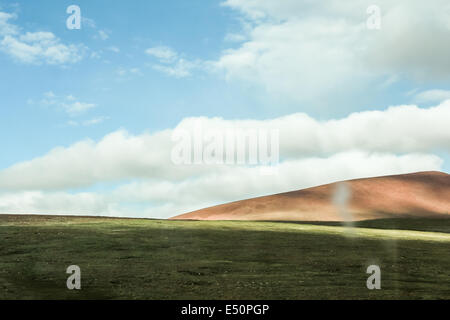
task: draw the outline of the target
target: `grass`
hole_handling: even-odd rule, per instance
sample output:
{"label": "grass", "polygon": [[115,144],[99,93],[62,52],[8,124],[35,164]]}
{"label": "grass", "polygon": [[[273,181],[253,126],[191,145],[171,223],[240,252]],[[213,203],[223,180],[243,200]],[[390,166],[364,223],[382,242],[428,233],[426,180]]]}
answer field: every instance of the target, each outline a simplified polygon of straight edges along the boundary
{"label": "grass", "polygon": [[[349,235],[345,227],[328,223],[300,223],[217,221],[174,221],[160,220],[0,215],[0,299],[450,299],[450,219],[381,220],[358,223]],[[367,290],[366,285],[366,267],[375,263],[381,267],[381,290]],[[82,289],[70,291],[66,287],[66,268],[73,264],[81,267]]]}

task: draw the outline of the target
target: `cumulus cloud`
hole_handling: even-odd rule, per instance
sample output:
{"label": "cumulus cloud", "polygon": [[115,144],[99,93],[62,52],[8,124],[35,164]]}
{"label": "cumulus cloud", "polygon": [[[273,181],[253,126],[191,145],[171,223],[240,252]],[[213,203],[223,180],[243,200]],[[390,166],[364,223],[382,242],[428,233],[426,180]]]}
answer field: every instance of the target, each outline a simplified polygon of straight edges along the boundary
{"label": "cumulus cloud", "polygon": [[[299,189],[345,179],[429,170],[439,170],[443,160],[434,155],[412,154],[397,156],[393,154],[381,153],[372,153],[360,151],[349,151],[336,154],[329,157],[316,157],[288,160],[278,164],[276,175],[261,175],[258,167],[227,166],[222,171],[212,170],[201,173],[197,178],[180,181],[152,181],[130,183],[118,188],[113,195],[121,197],[137,202],[152,202],[158,204],[170,202],[187,205],[196,205],[194,199],[201,203],[206,201],[211,204],[266,194],[270,194]],[[352,164],[358,163],[357,168]]]}
{"label": "cumulus cloud", "polygon": [[[329,157],[337,153],[358,151],[371,153],[388,154],[432,153],[436,150],[448,150],[450,146],[450,133],[448,129],[448,120],[450,116],[450,101],[429,109],[415,106],[404,106],[392,107],[382,111],[371,111],[354,113],[345,118],[325,121],[319,121],[303,113],[267,120],[226,120],[219,118],[189,118],[182,121],[175,129],[161,131],[151,134],[132,135],[123,130],[109,134],[99,141],[86,140],[78,142],[68,147],[58,147],[42,157],[20,163],[0,171],[0,189],[9,190],[46,190],[85,187],[101,182],[120,182],[132,178],[178,181],[204,174],[216,173],[221,174],[230,169],[225,165],[175,165],[171,159],[171,153],[175,143],[172,139],[173,133],[180,130],[191,132],[196,124],[200,122],[205,133],[216,131],[223,132],[230,128],[279,130],[280,160],[286,161],[316,157]],[[417,168],[438,168],[435,156],[431,158],[415,157],[411,160],[417,160]],[[365,167],[361,160],[355,161],[359,164],[351,167]]]}
{"label": "cumulus cloud", "polygon": [[[423,108],[413,105],[394,106],[382,111],[366,111],[353,113],[344,118],[321,121],[315,119],[304,113],[298,113],[268,120],[244,120],[230,121],[219,118],[201,118],[204,130],[225,130],[231,128],[274,129],[279,130],[280,138],[280,157],[302,157],[314,155],[326,155],[346,150],[364,150],[382,152],[431,152],[435,150],[441,150],[450,151],[450,132],[448,128],[448,120],[450,116],[450,101],[446,101],[435,107]],[[177,127],[192,130],[198,119],[194,118],[184,119]]]}
{"label": "cumulus cloud", "polygon": [[106,136],[97,143],[91,140],[80,141],[67,148],[56,148],[42,157],[18,164],[5,170],[0,173],[1,188],[10,189],[35,189],[39,190],[52,189],[62,189],[74,187],[85,187],[103,181],[118,181],[130,178],[154,178],[171,177],[170,167],[163,170],[170,161],[170,133],[164,131],[152,135],[146,134],[135,136],[130,135],[124,131],[117,131]]}
{"label": "cumulus cloud", "polygon": [[28,64],[41,64],[60,65],[78,62],[83,57],[83,53],[86,49],[83,45],[66,44],[62,43],[60,39],[51,32],[30,32],[22,33],[18,27],[9,21],[17,17],[0,11],[0,35],[4,37],[0,42],[0,51],[4,52],[17,61]]}
{"label": "cumulus cloud", "polygon": [[[261,176],[258,168],[251,168],[230,166],[218,171],[206,170],[195,178],[188,178],[177,181],[148,180],[139,182],[126,183],[105,194],[81,192],[76,194],[64,192],[25,191],[14,193],[0,193],[0,212],[93,215],[165,218],[219,203],[256,196],[299,189],[339,180],[362,177],[440,169],[443,160],[433,155],[412,154],[399,156],[391,154],[380,154],[364,152],[344,152],[325,158],[309,158],[283,162],[278,167],[278,173],[273,176]],[[46,185],[43,180],[40,185]]]}
{"label": "cumulus cloud", "polygon": [[381,30],[369,30],[366,25],[367,17],[366,10],[374,1],[346,1],[330,0],[325,2],[300,0],[272,1],[268,0],[255,1],[237,0],[226,0],[223,5],[241,13],[246,21],[244,29],[247,39],[238,48],[226,50],[214,64],[217,69],[223,71],[228,79],[239,80],[259,84],[272,93],[290,97],[297,100],[303,101],[336,94],[345,94],[347,90],[355,90],[361,87],[366,88],[374,83],[385,84],[387,79],[428,80],[426,79],[448,78],[450,67],[450,44],[447,40],[450,29],[450,13],[448,0],[435,0],[432,7],[420,0],[396,1],[379,0],[375,2],[381,10]]}
{"label": "cumulus cloud", "polygon": [[113,208],[105,200],[103,196],[93,193],[82,193],[72,194],[65,192],[60,192],[46,193],[39,191],[27,191],[29,192],[7,193],[0,194],[0,212],[4,213],[25,214],[56,214],[79,215],[106,215]]}
{"label": "cumulus cloud", "polygon": [[[363,177],[431,170],[442,170],[443,159],[433,153],[437,150],[450,151],[450,134],[447,121],[450,117],[450,100],[433,107],[401,106],[391,107],[383,111],[369,111],[350,114],[345,118],[321,121],[302,113],[266,120],[229,120],[205,117],[184,119],[175,128],[156,132],[133,135],[121,130],[107,135],[99,141],[87,140],[80,141],[68,147],[57,147],[41,157],[19,163],[0,171],[0,212],[63,214],[83,214],[164,218],[207,206],[229,201],[309,187],[335,181]],[[196,165],[176,165],[171,159],[173,148],[177,143],[173,139],[176,132],[188,132],[193,140],[199,139],[203,146],[208,146],[207,135],[216,132],[223,133],[230,129],[279,130],[280,162],[273,165],[273,175],[262,175],[259,166],[249,165],[200,164]],[[88,188],[99,183],[113,187],[103,191],[87,192]],[[199,138],[194,133],[200,123],[203,131]],[[44,97],[51,100],[57,96],[49,91]],[[69,95],[66,100],[75,100]]]}

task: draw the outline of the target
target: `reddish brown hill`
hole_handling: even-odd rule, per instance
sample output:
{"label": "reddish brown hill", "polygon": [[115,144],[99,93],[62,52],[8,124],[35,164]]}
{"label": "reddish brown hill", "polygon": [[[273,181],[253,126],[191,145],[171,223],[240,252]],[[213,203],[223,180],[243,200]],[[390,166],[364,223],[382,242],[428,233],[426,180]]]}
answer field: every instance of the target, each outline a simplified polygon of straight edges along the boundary
{"label": "reddish brown hill", "polygon": [[[350,216],[352,220],[360,220],[382,218],[443,215],[450,218],[450,175],[442,172],[419,172],[417,173],[350,180],[342,183],[334,183],[306,189],[233,202],[203,209],[174,217],[171,219],[213,220],[287,220],[310,221],[338,221],[347,220],[346,215]],[[348,204],[348,211],[343,212],[334,204],[333,200],[340,185],[345,185],[344,189],[348,190],[351,194]]]}

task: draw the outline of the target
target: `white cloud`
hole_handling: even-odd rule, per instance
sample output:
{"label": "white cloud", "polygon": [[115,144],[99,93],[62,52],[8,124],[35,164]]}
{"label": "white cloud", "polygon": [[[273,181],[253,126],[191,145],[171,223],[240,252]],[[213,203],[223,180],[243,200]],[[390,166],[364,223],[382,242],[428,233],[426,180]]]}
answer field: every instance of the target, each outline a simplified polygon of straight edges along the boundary
{"label": "white cloud", "polygon": [[101,116],[103,117],[98,117],[83,121],[82,124],[85,126],[89,126],[99,124],[103,122],[108,119],[109,119],[109,117]]}
{"label": "white cloud", "polygon": [[210,204],[266,194],[270,194],[299,189],[346,179],[429,170],[439,170],[443,161],[434,155],[412,154],[399,156],[383,153],[372,153],[357,151],[350,151],[333,155],[329,157],[314,157],[302,159],[289,160],[279,164],[275,175],[261,175],[258,168],[228,166],[222,171],[210,171],[203,174],[194,179],[186,179],[182,181],[161,181],[139,182],[130,183],[118,188],[114,193],[114,197],[120,197],[136,202],[150,202],[158,204],[173,203],[197,206],[196,201]]}
{"label": "white cloud", "polygon": [[357,0],[345,1],[331,0],[326,2],[301,0],[272,1],[268,0],[253,1],[240,0],[226,0],[224,5],[240,12],[246,20],[244,28],[248,40],[244,42],[236,49],[226,50],[215,63],[216,68],[225,72],[226,78],[258,84],[271,93],[301,101],[315,101],[315,99],[351,93],[361,88],[369,88],[375,83],[386,86],[386,79],[401,79],[425,81],[429,79],[444,78],[448,80],[450,72],[450,43],[447,38],[450,31],[450,4],[444,0],[433,1],[433,7],[419,0],[397,1],[380,0],[375,3],[380,7],[382,28],[378,31],[368,30],[366,26],[367,15],[365,9],[374,2],[367,0]]}
{"label": "white cloud", "polygon": [[200,65],[196,62],[190,61],[183,59],[179,59],[176,63],[170,66],[159,64],[151,66],[156,70],[160,71],[170,76],[172,76],[176,78],[182,78],[190,76],[193,69],[197,68]]}
{"label": "white cloud", "polygon": [[98,36],[99,36],[101,40],[106,40],[110,37],[109,36],[107,32],[103,30],[99,30],[98,32]]}
{"label": "white cloud", "polygon": [[97,27],[96,23],[93,19],[85,17],[86,16],[82,15],[82,25],[85,25],[93,29],[96,29]]}
{"label": "white cloud", "polygon": [[[356,150],[371,158],[375,154],[386,154],[396,163],[402,159],[403,169],[410,158],[413,168],[437,168],[439,158],[429,155],[437,150],[450,151],[450,132],[447,127],[450,116],[450,101],[435,107],[424,109],[413,106],[392,107],[384,111],[373,111],[354,113],[343,119],[319,121],[301,113],[269,120],[225,120],[218,118],[189,118],[182,121],[176,129],[190,130],[197,122],[201,120],[205,133],[208,129],[225,131],[229,128],[278,129],[280,133],[280,152],[281,166],[286,161],[304,160],[313,165],[314,161],[309,158],[327,158],[339,153],[350,154]],[[46,190],[85,187],[101,182],[111,182],[118,183],[128,179],[149,179],[171,181],[180,181],[204,175],[228,173],[229,167],[222,165],[174,165],[171,160],[171,152],[176,143],[171,140],[173,130],[165,130],[151,134],[131,135],[124,131],[113,132],[97,142],[90,140],[81,141],[68,147],[60,147],[39,158],[17,164],[0,172],[0,189],[9,190]],[[348,161],[355,172],[366,165],[362,160]],[[403,158],[394,156],[400,154],[409,155]],[[364,173],[370,174],[370,169]]]}
{"label": "white cloud", "polygon": [[149,48],[145,51],[148,55],[153,56],[162,61],[169,62],[170,62],[177,58],[178,54],[172,49],[168,47],[164,46],[159,46],[155,47]]}
{"label": "white cloud", "polygon": [[126,81],[131,79],[136,76],[142,76],[143,74],[140,68],[133,67],[129,68],[122,67],[118,67],[116,70],[116,74],[120,77],[117,78],[118,81]]}
{"label": "white cloud", "polygon": [[224,70],[228,79],[235,79],[260,84],[269,92],[273,94],[280,94],[300,100],[307,100],[325,93],[330,94],[334,92],[348,90],[342,83],[362,80],[369,76],[366,71],[358,68],[355,54],[360,50],[361,44],[356,43],[358,34],[364,30],[362,26],[353,25],[345,21],[330,21],[323,19],[308,19],[287,21],[279,24],[265,23],[256,26],[250,33],[251,40],[244,42],[240,48],[225,51],[222,56],[214,65],[220,70]]}
{"label": "white cloud", "polygon": [[122,185],[110,192],[104,193],[83,192],[79,193],[31,191],[0,193],[0,212],[56,214],[123,216],[165,218],[215,204],[250,197],[300,189],[334,181],[353,178],[440,169],[442,162],[437,156],[415,154],[400,156],[389,154],[371,154],[364,152],[347,152],[334,155],[328,158],[310,158],[284,162],[278,166],[278,174],[274,176],[261,176],[257,168],[228,167],[222,172],[208,172],[195,179],[185,179],[177,182],[148,180],[144,182],[134,182]]}
{"label": "white cloud", "polygon": [[38,191],[30,192],[8,193],[0,194],[0,212],[4,213],[27,214],[57,214],[59,213],[71,215],[98,215],[109,211],[108,204],[104,201],[102,196],[94,193],[84,193],[72,194],[64,192],[45,193]]}
{"label": "white cloud", "polygon": [[102,117],[97,117],[90,119],[81,121],[69,120],[67,124],[71,126],[77,127],[78,126],[91,126],[103,123],[105,120],[109,119],[109,117],[101,116]]}
{"label": "white cloud", "polygon": [[[99,143],[89,140],[81,141],[67,148],[57,148],[40,158],[18,164],[0,173],[0,188],[13,189],[59,189],[88,186],[94,183],[102,181],[113,181],[131,178],[145,177],[149,178],[156,177],[162,178],[165,176],[170,177],[175,174],[170,172],[170,148],[167,144],[171,142],[169,132],[164,131],[153,135],[144,134],[140,136],[132,136],[123,131],[118,131],[105,136]],[[31,174],[25,179],[25,173]]]}
{"label": "white cloud", "polygon": [[225,41],[234,42],[241,42],[246,40],[247,39],[245,35],[241,34],[232,33],[228,33],[225,37]]}
{"label": "white cloud", "polygon": [[[446,101],[437,106],[428,108],[420,108],[414,105],[394,106],[382,111],[366,111],[353,113],[344,118],[325,121],[317,120],[304,113],[297,113],[269,120],[246,120],[230,121],[219,118],[202,118],[204,130],[224,130],[235,127],[259,129],[278,129],[280,136],[280,157],[302,157],[314,155],[326,155],[347,150],[362,150],[382,152],[432,152],[436,150],[450,151],[450,130],[448,130],[448,119],[450,119],[450,101]],[[192,129],[197,122],[197,118],[189,118],[182,121],[177,128]]]}
{"label": "white cloud", "polygon": [[450,90],[445,90],[436,89],[432,90],[429,90],[421,92],[415,95],[414,100],[420,103],[438,103],[442,101],[450,99]]}
{"label": "white cloud", "polygon": [[191,76],[193,70],[202,67],[202,61],[198,60],[193,61],[180,57],[180,55],[172,49],[168,47],[164,46],[158,46],[146,50],[147,54],[154,57],[158,59],[159,64],[155,64],[151,65],[153,69],[164,73],[169,76],[177,78],[182,78],[186,77]]}
{"label": "white cloud", "polygon": [[18,27],[7,21],[16,17],[12,15],[0,12],[0,36],[4,36],[0,43],[0,50],[11,56],[17,61],[29,64],[40,64],[44,63],[52,65],[61,65],[71,63],[75,63],[82,59],[83,53],[85,47],[80,45],[64,44],[52,32],[32,32],[20,33]]}
{"label": "white cloud", "polygon": [[69,115],[76,115],[84,112],[88,110],[96,107],[96,105],[91,103],[77,102],[79,101],[72,103],[63,103],[62,106],[66,111]]}
{"label": "white cloud", "polygon": [[[90,140],[80,141],[68,147],[58,147],[41,157],[19,163],[0,171],[0,212],[63,214],[83,214],[164,218],[214,204],[256,196],[298,189],[345,179],[431,170],[441,170],[444,161],[433,153],[437,150],[450,151],[450,132],[447,127],[450,116],[450,100],[433,107],[399,106],[380,111],[371,111],[355,113],[341,119],[320,121],[302,113],[266,120],[226,120],[219,118],[185,118],[175,129],[132,135],[122,130],[107,135],[97,142]],[[273,175],[261,175],[259,167],[242,165],[175,165],[171,160],[172,147],[177,144],[171,140],[175,130],[190,130],[201,121],[205,133],[209,130],[224,131],[231,128],[250,129],[278,129],[280,133],[280,161]],[[78,188],[90,187],[98,183],[109,184],[115,188],[94,192],[73,192]],[[46,92],[45,97],[50,100],[59,97],[52,92]],[[74,121],[74,125],[89,125],[87,121]],[[75,101],[75,97],[68,96],[64,99]]]}
{"label": "white cloud", "polygon": [[9,22],[10,20],[14,20],[16,17],[16,15],[3,12],[0,11],[0,36],[13,35],[17,34],[19,31],[18,27],[14,25]]}
{"label": "white cloud", "polygon": [[57,96],[54,92],[50,91],[43,94],[44,98],[39,101],[41,105],[49,107],[49,106],[58,108],[64,110],[68,115],[73,116],[77,116],[85,112],[98,106],[93,103],[89,103],[78,101],[77,98],[72,95],[62,96]]}
{"label": "white cloud", "polygon": [[102,51],[92,51],[90,55],[90,58],[95,59],[100,59],[101,57]]}

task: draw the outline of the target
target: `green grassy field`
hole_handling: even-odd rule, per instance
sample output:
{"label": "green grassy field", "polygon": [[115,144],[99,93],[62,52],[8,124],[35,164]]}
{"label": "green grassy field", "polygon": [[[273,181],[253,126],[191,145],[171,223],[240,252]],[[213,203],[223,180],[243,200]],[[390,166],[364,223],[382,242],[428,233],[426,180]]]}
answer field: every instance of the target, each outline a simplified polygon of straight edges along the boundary
{"label": "green grassy field", "polygon": [[[0,215],[0,299],[450,299],[450,219],[381,220],[359,223],[350,234],[340,224],[268,222],[210,222],[64,217],[22,216]],[[66,287],[66,267],[74,264],[81,267],[82,289],[70,291]],[[366,285],[366,267],[374,263],[381,267],[381,290],[367,290]]]}

